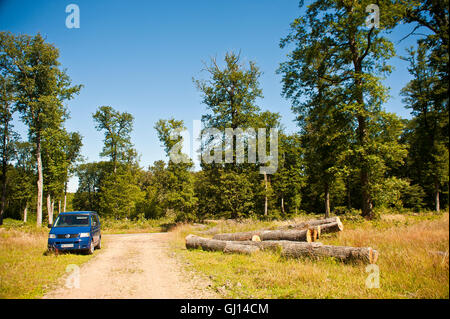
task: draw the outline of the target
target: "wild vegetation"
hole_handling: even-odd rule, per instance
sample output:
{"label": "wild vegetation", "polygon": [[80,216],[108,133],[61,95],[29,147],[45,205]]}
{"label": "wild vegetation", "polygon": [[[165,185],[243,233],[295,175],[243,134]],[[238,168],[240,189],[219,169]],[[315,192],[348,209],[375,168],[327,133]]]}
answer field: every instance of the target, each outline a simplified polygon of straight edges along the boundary
{"label": "wild vegetation", "polygon": [[210,220],[206,226],[180,225],[172,232],[172,249],[188,263],[187,268],[199,272],[212,279],[214,289],[221,295],[228,298],[392,298],[449,298],[449,271],[448,264],[449,242],[449,226],[448,213],[423,212],[419,214],[412,212],[398,214],[393,211],[385,211],[378,220],[367,220],[358,215],[351,215],[341,218],[346,228],[343,232],[323,235],[320,240],[323,244],[362,247],[370,246],[380,252],[377,264],[379,271],[379,288],[369,288],[365,285],[369,275],[373,270],[367,268],[367,264],[358,262],[344,263],[332,258],[313,259],[309,258],[295,259],[282,257],[276,252],[261,251],[248,255],[185,249],[185,235],[196,234],[203,237],[210,237],[218,233],[230,233],[260,229],[270,229],[312,218],[311,214],[284,221],[260,221],[249,219],[238,221]]}
{"label": "wild vegetation", "polygon": [[[358,210],[368,219],[376,218],[379,210],[386,208],[439,211],[449,206],[448,53],[448,1],[379,1],[381,26],[366,26],[366,7],[371,1],[350,2],[316,0],[306,7],[306,13],[291,23],[291,31],[280,41],[280,46],[290,52],[277,71],[282,77],[282,94],[292,102],[292,110],[297,115],[299,133],[285,133],[279,114],[259,108],[258,103],[264,96],[259,83],[261,71],[254,62],[242,64],[239,53],[228,52],[223,63],[214,59],[205,64],[205,78],[193,79],[206,109],[202,119],[204,130],[243,130],[247,133],[246,147],[254,143],[269,146],[270,138],[265,141],[254,132],[259,129],[278,129],[278,160],[276,172],[263,172],[265,153],[253,161],[240,161],[235,135],[221,134],[220,143],[233,142],[229,150],[216,149],[212,140],[205,140],[200,148],[218,159],[231,158],[231,162],[201,162],[201,171],[194,171],[193,160],[158,162],[147,168],[140,167],[138,153],[131,140],[134,119],[132,114],[117,111],[112,106],[100,106],[92,116],[97,129],[104,133],[104,146],[100,154],[104,161],[87,163],[81,156],[82,136],[77,132],[68,132],[63,125],[70,115],[64,101],[71,100],[83,87],[73,84],[60,65],[58,49],[39,34],[32,36],[0,32],[0,113],[1,205],[0,224],[4,217],[26,220],[31,214],[39,227],[45,217],[51,224],[54,212],[65,211],[70,204],[76,210],[97,210],[101,217],[113,219],[153,219],[173,215],[177,221],[199,221],[209,218],[235,218],[284,219],[302,212],[330,214],[347,213]],[[391,33],[401,23],[409,24],[412,34],[420,28],[425,31],[405,57],[412,79],[402,91],[404,105],[411,110],[411,120],[402,119],[382,108],[389,94],[382,80],[392,73],[391,58],[397,55]],[[155,129],[168,157],[173,155],[174,148],[183,139],[178,133],[186,127],[183,121],[171,118],[155,122]],[[21,140],[11,123],[16,113],[28,128],[28,141]],[[72,203],[67,204],[67,181],[75,174],[79,179],[79,186]],[[247,147],[243,155],[248,159]]]}

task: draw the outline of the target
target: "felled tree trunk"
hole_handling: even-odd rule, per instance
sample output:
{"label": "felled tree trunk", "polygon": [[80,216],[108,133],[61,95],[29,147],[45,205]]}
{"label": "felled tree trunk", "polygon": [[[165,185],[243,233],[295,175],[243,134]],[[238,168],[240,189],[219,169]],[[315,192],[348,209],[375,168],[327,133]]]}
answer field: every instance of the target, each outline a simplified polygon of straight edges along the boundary
{"label": "felled tree trunk", "polygon": [[289,225],[280,227],[280,229],[303,229],[314,226],[337,222],[341,223],[340,218],[338,217],[330,217],[330,218],[310,220],[296,224]]}
{"label": "felled tree trunk", "polygon": [[186,240],[186,249],[193,249],[200,248],[206,251],[221,251],[225,253],[232,253],[251,254],[255,252],[260,250],[258,247],[250,245],[244,245],[236,242],[211,239],[203,238],[198,236],[192,235],[188,235],[185,240]]}
{"label": "felled tree trunk", "polygon": [[251,241],[253,236],[258,235],[261,241],[272,240],[280,240],[301,241],[312,242],[318,237],[314,238],[314,233],[313,229],[306,229],[302,230],[264,230],[244,232],[230,233],[217,234],[212,238],[217,240],[240,241]]}
{"label": "felled tree trunk", "polygon": [[318,237],[319,239],[321,234],[322,234],[338,232],[343,231],[344,227],[342,223],[341,223],[339,219],[338,222],[335,222],[324,224],[317,226],[316,226],[318,229]]}
{"label": "felled tree trunk", "polygon": [[354,247],[342,246],[320,245],[322,246],[310,247],[288,247],[282,250],[281,255],[287,257],[291,257],[295,258],[302,257],[333,257],[345,262],[356,261],[360,261],[366,263],[373,264],[377,262],[378,256],[378,252],[370,247]]}
{"label": "felled tree trunk", "polygon": [[[311,243],[305,242],[295,242],[282,240],[278,241],[242,241],[238,243],[231,241],[227,241],[204,238],[189,234],[186,238],[186,248],[191,249],[200,248],[206,251],[214,251],[233,252],[249,254],[259,250],[277,251],[281,250],[281,255],[288,258],[293,258],[306,257],[310,258],[333,257],[345,262],[358,261],[371,264],[376,263],[378,256],[378,252],[369,247],[356,247],[338,246],[324,245],[318,242]],[[245,246],[253,248],[245,248]]]}

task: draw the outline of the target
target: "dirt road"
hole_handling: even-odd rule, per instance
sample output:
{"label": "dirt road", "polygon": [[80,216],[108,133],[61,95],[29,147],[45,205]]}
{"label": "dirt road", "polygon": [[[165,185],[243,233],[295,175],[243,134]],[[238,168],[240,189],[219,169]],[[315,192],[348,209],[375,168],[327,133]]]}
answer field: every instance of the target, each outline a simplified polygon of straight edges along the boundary
{"label": "dirt road", "polygon": [[177,299],[192,298],[218,298],[208,287],[209,283],[206,279],[185,271],[177,260],[171,254],[168,248],[168,233],[154,233],[146,234],[103,235],[104,243],[102,249],[88,262],[79,268],[79,289],[77,283],[76,271],[72,271],[66,278],[62,278],[60,287],[47,293],[43,298],[173,298]]}

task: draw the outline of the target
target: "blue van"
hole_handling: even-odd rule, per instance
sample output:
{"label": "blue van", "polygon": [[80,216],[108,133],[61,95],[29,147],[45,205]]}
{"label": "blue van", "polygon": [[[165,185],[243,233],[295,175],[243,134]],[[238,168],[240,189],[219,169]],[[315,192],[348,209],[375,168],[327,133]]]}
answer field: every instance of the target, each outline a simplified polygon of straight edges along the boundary
{"label": "blue van", "polygon": [[53,225],[49,224],[51,228],[48,238],[48,249],[51,251],[79,250],[84,251],[89,254],[92,254],[96,248],[101,249],[101,233],[99,217],[96,212],[90,211],[75,211],[73,212],[64,212],[59,214]]}

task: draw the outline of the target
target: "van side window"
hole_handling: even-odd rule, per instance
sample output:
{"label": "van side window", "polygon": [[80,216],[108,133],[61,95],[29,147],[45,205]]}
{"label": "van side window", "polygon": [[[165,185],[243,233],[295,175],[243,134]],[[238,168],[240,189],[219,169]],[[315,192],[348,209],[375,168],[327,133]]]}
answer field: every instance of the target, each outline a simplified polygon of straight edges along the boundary
{"label": "van side window", "polygon": [[92,226],[95,227],[98,225],[98,221],[96,216],[94,215],[92,215],[91,218],[92,222]]}

